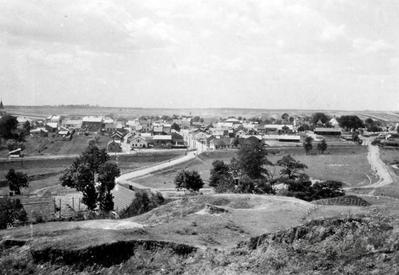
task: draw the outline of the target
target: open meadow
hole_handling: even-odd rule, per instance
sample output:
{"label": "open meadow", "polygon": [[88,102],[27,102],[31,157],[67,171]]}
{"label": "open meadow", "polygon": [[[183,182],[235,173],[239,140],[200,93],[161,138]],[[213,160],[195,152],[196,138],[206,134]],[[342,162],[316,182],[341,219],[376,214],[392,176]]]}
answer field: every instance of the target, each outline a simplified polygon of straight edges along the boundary
{"label": "open meadow", "polygon": [[[291,154],[295,159],[304,163],[309,167],[304,172],[314,179],[323,180],[334,180],[341,181],[348,186],[357,186],[369,184],[375,179],[367,159],[367,147],[355,145],[349,146],[331,146],[325,154],[319,154],[305,155],[303,148],[294,147],[290,148],[270,149],[268,159],[275,163],[286,154]],[[219,150],[204,153],[191,161],[139,178],[131,180],[143,185],[154,188],[174,188],[174,179],[177,172],[182,169],[190,169],[198,171],[207,186],[213,161],[218,160],[222,160],[226,162],[230,162],[231,158],[235,156],[237,150]],[[279,172],[279,167],[270,165],[269,169],[273,176],[278,176]]]}

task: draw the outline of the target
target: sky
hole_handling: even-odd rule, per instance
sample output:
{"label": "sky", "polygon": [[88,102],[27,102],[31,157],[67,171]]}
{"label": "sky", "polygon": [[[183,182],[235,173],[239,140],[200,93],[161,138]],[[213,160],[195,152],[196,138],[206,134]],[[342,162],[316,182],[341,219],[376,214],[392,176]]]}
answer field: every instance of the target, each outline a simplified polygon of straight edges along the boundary
{"label": "sky", "polygon": [[94,0],[0,0],[0,96],[6,105],[38,105],[85,104],[118,107],[203,108],[228,107],[286,109],[399,110],[399,0],[376,0],[299,0],[291,1],[277,0],[140,0]]}

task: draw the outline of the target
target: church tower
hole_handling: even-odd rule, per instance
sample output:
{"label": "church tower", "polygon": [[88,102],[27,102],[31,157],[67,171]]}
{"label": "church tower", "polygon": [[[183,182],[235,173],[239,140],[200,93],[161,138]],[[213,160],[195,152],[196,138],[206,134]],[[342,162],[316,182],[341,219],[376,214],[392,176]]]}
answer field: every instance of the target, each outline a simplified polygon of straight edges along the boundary
{"label": "church tower", "polygon": [[4,106],[2,100],[0,100],[0,110],[3,110],[4,108]]}

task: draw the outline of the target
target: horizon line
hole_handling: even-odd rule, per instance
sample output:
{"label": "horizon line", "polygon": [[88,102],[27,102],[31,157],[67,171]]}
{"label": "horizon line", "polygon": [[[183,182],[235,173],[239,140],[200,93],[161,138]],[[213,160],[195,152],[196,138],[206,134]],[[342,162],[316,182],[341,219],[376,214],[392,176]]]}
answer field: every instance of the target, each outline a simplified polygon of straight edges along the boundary
{"label": "horizon line", "polygon": [[104,106],[100,105],[80,104],[55,104],[53,105],[45,104],[43,105],[4,105],[4,108],[11,107],[59,107],[75,107],[104,108],[108,108],[131,109],[155,109],[178,110],[182,110],[186,109],[191,110],[203,110],[210,109],[214,110],[221,109],[230,109],[235,110],[233,109],[244,110],[257,110],[280,111],[330,111],[359,112],[395,112],[393,113],[399,112],[399,110],[390,110],[368,109],[329,109],[297,108],[269,108],[247,107],[137,107],[129,106],[131,107],[115,106]]}

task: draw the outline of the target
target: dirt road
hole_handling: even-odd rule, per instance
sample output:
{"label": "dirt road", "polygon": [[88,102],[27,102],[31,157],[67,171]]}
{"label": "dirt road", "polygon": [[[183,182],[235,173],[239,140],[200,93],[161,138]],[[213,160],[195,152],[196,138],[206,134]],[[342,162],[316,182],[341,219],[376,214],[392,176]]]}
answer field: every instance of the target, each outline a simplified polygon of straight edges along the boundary
{"label": "dirt road", "polygon": [[367,158],[371,166],[372,171],[374,172],[379,179],[378,180],[378,181],[372,184],[366,186],[362,186],[362,188],[373,188],[385,186],[390,184],[394,182],[393,177],[394,179],[394,175],[392,170],[384,163],[380,157],[380,150],[378,146],[372,145],[370,139],[364,139],[367,141],[365,141],[368,147],[368,153]]}

